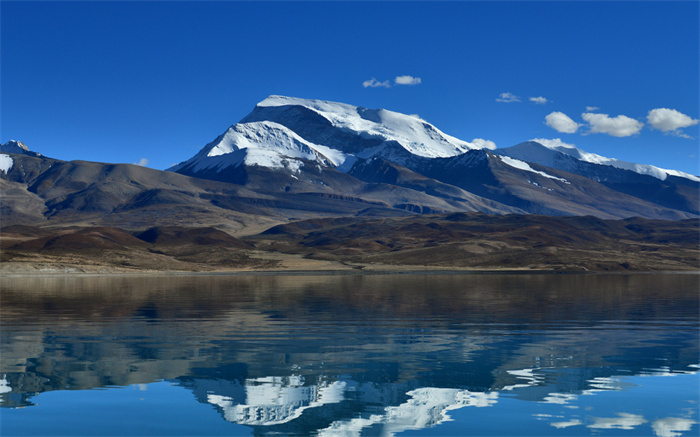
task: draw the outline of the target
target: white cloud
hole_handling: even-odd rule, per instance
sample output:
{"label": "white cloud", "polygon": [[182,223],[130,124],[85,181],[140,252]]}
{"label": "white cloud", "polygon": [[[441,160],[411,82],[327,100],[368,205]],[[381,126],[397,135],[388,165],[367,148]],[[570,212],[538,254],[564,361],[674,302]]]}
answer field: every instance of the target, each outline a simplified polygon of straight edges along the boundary
{"label": "white cloud", "polygon": [[544,104],[549,103],[548,99],[545,98],[541,96],[537,97],[530,97],[529,100],[530,101],[536,104]]}
{"label": "white cloud", "polygon": [[381,82],[380,82],[375,78],[374,77],[369,80],[364,81],[363,83],[363,87],[367,88],[368,87],[374,88],[379,87],[384,87],[388,88],[391,87],[390,83],[388,80]]}
{"label": "white cloud", "polygon": [[559,138],[551,139],[535,138],[530,141],[537,142],[545,146],[552,149],[565,148],[569,148],[573,149],[577,147],[573,144],[567,143],[563,141]]}
{"label": "white cloud", "polygon": [[499,98],[496,99],[496,101],[501,102],[507,102],[505,103],[512,102],[519,102],[521,98],[509,92],[504,92],[499,95]]}
{"label": "white cloud", "polygon": [[565,133],[575,133],[581,125],[577,123],[565,114],[561,112],[555,111],[545,116],[545,124],[550,127],[560,132]]}
{"label": "white cloud", "polygon": [[594,106],[586,106],[586,112],[591,112],[599,110],[601,108]]}
{"label": "white cloud", "polygon": [[680,131],[680,129],[698,124],[699,120],[695,119],[676,110],[667,108],[657,108],[650,111],[647,116],[647,121],[653,129],[659,130],[663,132],[671,133],[677,136],[687,138],[692,138]]}
{"label": "white cloud", "polygon": [[421,83],[422,81],[420,77],[415,77],[408,75],[403,75],[401,76],[397,76],[394,80],[395,84],[398,85],[417,85]]}
{"label": "white cloud", "polygon": [[474,138],[471,142],[474,147],[481,149],[490,149],[492,150],[497,148],[497,145],[492,141],[479,138]]}
{"label": "white cloud", "polygon": [[695,139],[679,130],[677,130],[672,132],[672,135],[688,139]]}
{"label": "white cloud", "polygon": [[623,115],[619,115],[615,117],[611,117],[607,114],[593,113],[583,113],[582,118],[590,124],[590,133],[605,133],[617,137],[627,137],[638,133],[644,125],[643,123]]}
{"label": "white cloud", "polygon": [[149,164],[149,160],[146,158],[142,158],[137,162],[135,162],[132,164],[140,166],[145,167]]}

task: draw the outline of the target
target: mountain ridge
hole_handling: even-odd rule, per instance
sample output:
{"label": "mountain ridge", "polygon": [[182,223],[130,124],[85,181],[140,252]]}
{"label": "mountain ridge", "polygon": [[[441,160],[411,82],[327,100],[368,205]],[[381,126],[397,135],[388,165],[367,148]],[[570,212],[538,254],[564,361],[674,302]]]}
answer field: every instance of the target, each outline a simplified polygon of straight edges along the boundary
{"label": "mountain ridge", "polygon": [[554,143],[527,142],[508,148],[470,147],[474,144],[452,138],[418,117],[330,102],[274,97],[262,102],[240,122],[234,124],[190,158],[164,172],[136,165],[62,160],[44,157],[17,140],[0,146],[0,223],[1,273],[84,272],[280,270],[336,270],[347,271],[407,269],[524,269],[570,271],[624,271],[697,270],[699,264],[700,182],[682,173],[613,160]]}
{"label": "mountain ridge", "polygon": [[530,141],[506,148],[494,149],[452,137],[418,117],[381,109],[369,109],[342,103],[272,95],[256,105],[252,112],[208,143],[196,155],[164,171],[130,165],[58,160],[42,156],[16,140],[0,146],[0,182],[3,190],[2,223],[69,224],[120,225],[132,230],[151,224],[217,225],[230,232],[240,232],[248,226],[320,217],[361,216],[388,216],[464,212],[503,214],[591,215],[606,219],[638,217],[674,220],[700,217],[700,178],[678,172],[611,159],[588,153],[557,140]]}

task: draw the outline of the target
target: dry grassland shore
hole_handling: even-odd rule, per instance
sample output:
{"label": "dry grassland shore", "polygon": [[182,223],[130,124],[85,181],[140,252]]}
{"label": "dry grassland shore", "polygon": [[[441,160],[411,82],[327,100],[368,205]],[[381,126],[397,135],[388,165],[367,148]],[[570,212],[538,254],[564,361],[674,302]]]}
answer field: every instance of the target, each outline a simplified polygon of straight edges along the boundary
{"label": "dry grassland shore", "polygon": [[180,273],[279,274],[293,272],[315,273],[450,272],[502,271],[535,272],[631,272],[700,271],[700,228],[698,220],[665,221],[634,218],[625,220],[604,220],[592,217],[556,217],[525,215],[498,216],[460,213],[456,214],[390,218],[360,218],[354,217],[315,219],[279,225],[255,235],[236,237],[213,227],[154,227],[142,231],[97,226],[43,228],[26,226],[11,226],[0,229],[0,276],[82,274]]}
{"label": "dry grassland shore", "polygon": [[344,262],[306,259],[298,255],[260,253],[260,259],[275,261],[274,267],[261,268],[245,267],[220,268],[214,269],[205,268],[186,270],[167,270],[145,269],[134,267],[122,267],[79,264],[57,260],[44,260],[36,262],[0,262],[0,277],[58,276],[67,275],[92,276],[97,275],[101,276],[122,275],[134,276],[147,275],[151,276],[192,275],[341,275],[364,274],[410,274],[419,273],[444,274],[531,272],[545,273],[551,270],[515,269],[506,269],[502,268],[484,269],[424,266],[369,264],[355,264]]}

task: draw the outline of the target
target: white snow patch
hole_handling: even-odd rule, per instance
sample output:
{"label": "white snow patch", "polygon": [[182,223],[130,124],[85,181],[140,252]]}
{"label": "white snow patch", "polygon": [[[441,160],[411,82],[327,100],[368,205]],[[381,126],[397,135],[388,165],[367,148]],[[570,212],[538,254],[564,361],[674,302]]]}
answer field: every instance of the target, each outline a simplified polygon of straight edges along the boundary
{"label": "white snow patch", "polygon": [[545,177],[564,182],[568,184],[569,182],[565,179],[554,176],[541,171],[534,170],[528,163],[506,156],[498,156],[502,161],[508,165],[523,170],[538,174]]}
{"label": "white snow patch", "polygon": [[700,177],[696,176],[690,174],[675,170],[665,169],[660,169],[663,171],[667,173],[668,175],[673,176],[686,178],[697,182],[700,182]]}
{"label": "white snow patch", "polygon": [[239,123],[230,127],[217,144],[213,144],[206,156],[211,157],[227,154],[242,149],[255,149],[275,151],[287,156],[316,160],[317,156],[313,149],[313,144],[308,142],[286,127],[270,121],[261,121],[263,122]]}
{"label": "white snow patch", "polygon": [[339,167],[343,165],[349,156],[341,151],[323,145],[308,143],[309,147],[313,149],[331,161],[334,166]]}
{"label": "white snow patch", "polygon": [[302,162],[296,159],[285,157],[274,151],[258,149],[249,149],[247,152],[243,162],[249,166],[258,166],[279,169],[287,168],[293,172],[298,173],[303,164]]}
{"label": "white snow patch", "polygon": [[4,171],[6,175],[12,167],[13,165],[13,160],[9,155],[1,154],[0,155],[0,171]]}

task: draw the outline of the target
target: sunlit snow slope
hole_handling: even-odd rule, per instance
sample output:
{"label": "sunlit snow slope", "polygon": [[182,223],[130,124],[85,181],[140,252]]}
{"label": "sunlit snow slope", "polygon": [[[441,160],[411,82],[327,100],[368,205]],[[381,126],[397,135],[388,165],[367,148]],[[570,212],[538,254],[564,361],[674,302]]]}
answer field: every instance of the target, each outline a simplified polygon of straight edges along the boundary
{"label": "sunlit snow slope", "polygon": [[220,171],[230,166],[253,165],[271,168],[299,169],[305,159],[346,172],[357,159],[378,156],[400,163],[413,156],[429,158],[456,156],[473,149],[479,149],[491,143],[482,140],[471,143],[448,135],[418,117],[381,109],[370,109],[334,102],[278,96],[270,96],[258,104],[253,111],[240,122],[232,126],[221,136],[204,147],[196,156],[169,169],[173,171],[187,170],[190,174],[202,171]]}
{"label": "sunlit snow slope", "polygon": [[558,139],[534,139],[505,149],[499,149],[496,153],[518,159],[568,171],[572,170],[558,154],[563,154],[574,158],[579,161],[614,167],[620,169],[629,170],[642,175],[648,175],[664,181],[668,176],[675,176],[685,178],[700,183],[700,177],[674,170],[667,170],[651,165],[633,163],[605,157],[578,149],[574,145],[566,143]]}

